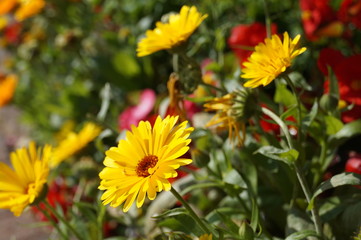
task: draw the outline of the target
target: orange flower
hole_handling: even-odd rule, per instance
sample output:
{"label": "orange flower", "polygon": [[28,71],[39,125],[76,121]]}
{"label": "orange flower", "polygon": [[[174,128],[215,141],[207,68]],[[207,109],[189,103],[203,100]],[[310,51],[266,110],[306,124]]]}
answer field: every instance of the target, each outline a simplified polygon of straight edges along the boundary
{"label": "orange flower", "polygon": [[5,14],[9,12],[14,8],[18,1],[19,0],[4,0],[0,1],[0,15]]}
{"label": "orange flower", "polygon": [[0,107],[8,103],[12,98],[14,94],[17,83],[17,76],[12,74],[5,77],[1,78],[0,79]]}

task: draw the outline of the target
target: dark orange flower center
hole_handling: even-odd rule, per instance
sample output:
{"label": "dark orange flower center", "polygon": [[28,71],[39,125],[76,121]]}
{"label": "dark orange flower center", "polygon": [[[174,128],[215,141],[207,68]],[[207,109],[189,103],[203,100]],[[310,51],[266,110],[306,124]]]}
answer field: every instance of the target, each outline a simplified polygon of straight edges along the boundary
{"label": "dark orange flower center", "polygon": [[141,161],[140,160],[136,168],[136,174],[140,177],[146,177],[150,175],[148,171],[149,168],[151,168],[155,167],[158,161],[158,157],[154,155],[147,155],[149,156],[145,156]]}

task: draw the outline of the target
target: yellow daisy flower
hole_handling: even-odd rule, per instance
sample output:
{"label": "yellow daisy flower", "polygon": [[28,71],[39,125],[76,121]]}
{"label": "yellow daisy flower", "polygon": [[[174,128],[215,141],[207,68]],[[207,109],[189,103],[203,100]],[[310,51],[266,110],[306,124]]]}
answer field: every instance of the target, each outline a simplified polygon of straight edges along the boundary
{"label": "yellow daisy flower", "polygon": [[45,1],[43,0],[19,0],[20,4],[19,8],[15,11],[15,19],[18,21],[22,21],[38,13],[43,9],[45,5]]}
{"label": "yellow daisy flower", "polygon": [[291,64],[292,59],[306,51],[306,47],[297,48],[298,43],[300,39],[300,35],[298,35],[292,40],[286,31],[283,36],[283,43],[275,33],[271,38],[265,38],[265,43],[261,43],[256,46],[254,51],[247,61],[243,63],[244,68],[242,70],[243,74],[241,76],[242,78],[249,79],[244,85],[244,87],[249,87],[253,88],[257,87],[261,85],[265,86],[274,80],[277,76],[285,71]]}
{"label": "yellow daisy flower", "polygon": [[0,107],[8,103],[12,98],[14,94],[18,80],[17,76],[12,74],[10,74],[3,78],[0,78]]}
{"label": "yellow daisy flower", "polygon": [[26,148],[19,149],[9,155],[11,160],[14,170],[4,163],[0,162],[0,208],[4,209],[8,209],[13,212],[15,216],[20,216],[25,207],[33,203],[35,199],[39,196],[43,188],[46,183],[49,172],[49,168],[48,164],[51,156],[51,146],[45,145],[41,152],[41,148],[36,149],[36,146],[34,142],[30,142],[28,151]]}
{"label": "yellow daisy flower", "polygon": [[150,200],[155,200],[156,193],[163,190],[168,191],[171,189],[171,184],[167,179],[177,177],[176,169],[183,165],[191,164],[191,159],[180,158],[189,150],[188,146],[191,141],[188,137],[193,130],[192,126],[187,128],[187,120],[176,126],[179,116],[167,116],[163,121],[159,115],[152,129],[150,122],[141,121],[137,127],[132,126],[132,131],[126,132],[126,139],[120,141],[117,147],[112,147],[106,152],[106,156],[104,162],[105,167],[99,174],[101,181],[99,188],[101,190],[106,190],[101,197],[104,205],[109,204],[114,208],[124,203],[122,211],[127,212],[135,200],[139,209],[143,204],[147,195]]}
{"label": "yellow daisy flower", "polygon": [[[238,120],[234,106],[235,102],[236,94],[230,93],[226,95],[218,98],[215,98],[205,104],[204,103],[205,111],[216,111],[216,113],[206,125],[205,127],[216,126],[218,130],[222,131],[227,129],[229,134],[228,138],[232,143],[236,138],[238,141],[238,146],[242,146],[245,139],[245,126],[244,122]],[[241,136],[240,131],[243,131]]]}
{"label": "yellow daisy flower", "polygon": [[95,124],[90,122],[86,123],[79,133],[72,132],[68,133],[67,137],[59,143],[59,144],[54,150],[53,156],[50,163],[50,167],[55,167],[64,160],[68,158],[76,153],[86,146],[89,142],[93,141],[101,132],[101,128]]}
{"label": "yellow daisy flower", "polygon": [[167,23],[157,22],[155,30],[148,30],[146,33],[146,37],[140,40],[138,44],[137,51],[137,56],[140,57],[145,56],[151,54],[160,50],[169,49],[179,45],[187,40],[190,36],[198,27],[202,22],[208,15],[203,15],[198,12],[196,7],[183,6],[181,9],[179,14],[171,14],[169,17],[169,22]]}

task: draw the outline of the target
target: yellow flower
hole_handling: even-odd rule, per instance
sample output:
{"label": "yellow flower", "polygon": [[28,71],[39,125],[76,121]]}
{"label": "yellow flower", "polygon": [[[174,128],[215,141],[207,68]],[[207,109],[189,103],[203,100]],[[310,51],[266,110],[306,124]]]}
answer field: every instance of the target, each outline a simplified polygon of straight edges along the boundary
{"label": "yellow flower", "polygon": [[0,107],[8,103],[12,98],[14,94],[18,80],[16,75],[10,74],[3,78],[0,78]]}
{"label": "yellow flower", "polygon": [[249,87],[253,88],[257,87],[261,85],[266,86],[272,81],[280,74],[284,72],[291,64],[292,59],[304,52],[306,49],[305,47],[301,48],[297,48],[297,45],[300,39],[300,35],[298,35],[292,40],[289,36],[287,32],[284,32],[283,43],[280,39],[276,34],[270,38],[265,38],[265,43],[261,43],[256,46],[255,50],[245,63],[243,64],[244,68],[242,70],[243,74],[240,76],[243,78],[250,79],[244,85],[244,87]]}
{"label": "yellow flower", "polygon": [[9,13],[15,6],[18,2],[18,0],[1,0],[0,3],[0,12],[1,16],[3,14]]}
{"label": "yellow flower", "polygon": [[[235,103],[236,94],[230,93],[226,95],[219,98],[215,98],[210,101],[204,105],[206,111],[217,111],[217,112],[206,125],[205,127],[216,126],[219,131],[228,130],[229,135],[228,137],[232,143],[237,137],[239,147],[242,146],[245,139],[245,124],[243,121],[239,121],[236,114]],[[243,131],[241,136],[240,131]]]}
{"label": "yellow flower", "polygon": [[179,45],[187,40],[190,36],[198,27],[207,16],[208,15],[202,15],[198,12],[196,7],[183,6],[181,9],[179,14],[171,14],[169,17],[169,22],[167,23],[157,22],[155,30],[148,30],[146,33],[146,37],[140,40],[138,44],[137,51],[137,56],[140,57],[145,56],[151,54],[160,50],[169,49]]}
{"label": "yellow flower", "polygon": [[205,235],[201,235],[199,238],[199,240],[212,240],[212,234],[207,235],[209,234],[203,234]]}
{"label": "yellow flower", "polygon": [[105,167],[99,174],[101,181],[99,188],[101,190],[106,190],[101,197],[104,205],[109,204],[113,207],[117,207],[124,202],[123,211],[127,212],[135,200],[138,208],[143,205],[146,195],[151,200],[155,199],[156,193],[163,190],[168,191],[171,189],[171,184],[167,179],[177,177],[176,169],[183,165],[191,164],[191,159],[180,158],[189,150],[188,146],[191,141],[188,137],[193,130],[192,126],[187,128],[187,120],[176,126],[179,116],[168,116],[163,120],[158,116],[153,128],[149,122],[140,121],[138,127],[132,126],[132,131],[126,132],[126,139],[120,141],[117,147],[112,147],[106,152],[106,156],[104,162]]}
{"label": "yellow flower", "polygon": [[23,148],[17,150],[10,155],[11,160],[14,170],[7,165],[0,162],[0,208],[4,209],[8,209],[13,212],[15,216],[20,216],[26,206],[32,204],[42,191],[43,188],[46,183],[49,172],[49,168],[48,164],[51,156],[51,146],[47,145],[46,144],[41,152],[41,148],[36,149],[36,146],[34,142],[30,142],[29,149]]}
{"label": "yellow flower", "polygon": [[96,138],[101,132],[101,128],[95,124],[90,122],[85,124],[85,125],[78,134],[74,132],[70,132],[65,139],[60,142],[60,143],[54,150],[53,156],[50,163],[50,167],[55,167],[64,160],[68,158],[76,153],[83,148],[90,142]]}
{"label": "yellow flower", "polygon": [[15,11],[15,19],[18,21],[22,21],[38,13],[43,9],[45,5],[45,1],[43,0],[20,0],[20,4],[19,8]]}

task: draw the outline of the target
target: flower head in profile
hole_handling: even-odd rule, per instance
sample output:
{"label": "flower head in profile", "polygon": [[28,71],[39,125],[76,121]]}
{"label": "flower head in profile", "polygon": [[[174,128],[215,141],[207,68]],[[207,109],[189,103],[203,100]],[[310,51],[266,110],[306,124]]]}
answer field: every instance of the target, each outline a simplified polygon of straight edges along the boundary
{"label": "flower head in profile", "polygon": [[303,53],[306,49],[305,47],[299,48],[297,46],[300,39],[300,35],[298,35],[292,40],[286,31],[283,36],[283,42],[278,36],[273,34],[271,38],[266,38],[264,43],[261,43],[256,46],[254,51],[247,61],[243,63],[244,68],[242,70],[243,74],[241,76],[242,78],[249,79],[244,85],[244,87],[249,87],[253,88],[257,87],[261,85],[265,86],[272,82],[276,77],[282,73],[291,65],[291,61],[297,56]]}
{"label": "flower head in profile", "polygon": [[236,138],[238,142],[238,146],[242,146],[244,142],[245,138],[245,121],[248,110],[246,110],[246,101],[252,99],[249,96],[248,91],[245,89],[241,90],[227,94],[221,97],[217,97],[208,102],[204,106],[206,111],[216,111],[216,113],[206,125],[206,127],[215,126],[221,131],[228,130],[228,138],[232,143]]}
{"label": "flower head in profile", "polygon": [[32,204],[42,191],[45,184],[46,184],[49,171],[49,160],[51,157],[51,146],[47,145],[42,149],[40,148],[36,149],[36,144],[32,141],[29,145],[29,149],[23,148],[17,150],[10,155],[12,165],[14,169],[12,169],[7,165],[1,162],[0,163],[0,208],[4,209],[8,209],[13,212],[15,216],[20,216],[23,211],[28,205]]}
{"label": "flower head in profile", "polygon": [[104,205],[109,204],[114,208],[124,203],[122,211],[127,212],[135,200],[138,208],[143,205],[146,196],[151,200],[155,199],[157,193],[163,190],[167,191],[171,189],[171,185],[168,179],[176,177],[177,175],[176,169],[183,165],[191,164],[192,160],[185,158],[181,158],[189,149],[188,145],[192,141],[188,138],[193,129],[192,127],[187,127],[187,120],[177,125],[178,116],[167,116],[163,121],[159,115],[153,127],[148,121],[141,121],[137,127],[132,126],[132,130],[127,132],[125,140],[120,140],[117,147],[112,147],[106,152],[106,156],[104,162],[105,167],[99,174],[101,180],[99,190],[105,190],[101,198]]}
{"label": "flower head in profile", "polygon": [[8,75],[5,77],[0,77],[0,107],[8,103],[12,98],[14,94],[18,80],[16,75],[10,74],[12,75]]}
{"label": "flower head in profile", "polygon": [[79,133],[72,132],[68,133],[67,137],[59,143],[59,144],[54,150],[53,156],[50,163],[51,168],[56,166],[63,161],[76,153],[86,146],[90,142],[94,140],[101,132],[101,127],[93,123],[89,122],[84,125],[84,126]]}
{"label": "flower head in profile", "polygon": [[156,28],[152,30],[148,30],[146,33],[146,37],[140,40],[138,44],[137,51],[137,56],[140,57],[144,56],[149,55],[155,52],[166,49],[170,49],[181,44],[187,40],[191,35],[198,27],[207,16],[199,13],[196,7],[183,6],[181,9],[179,14],[170,14],[168,23],[158,22],[156,24]]}

